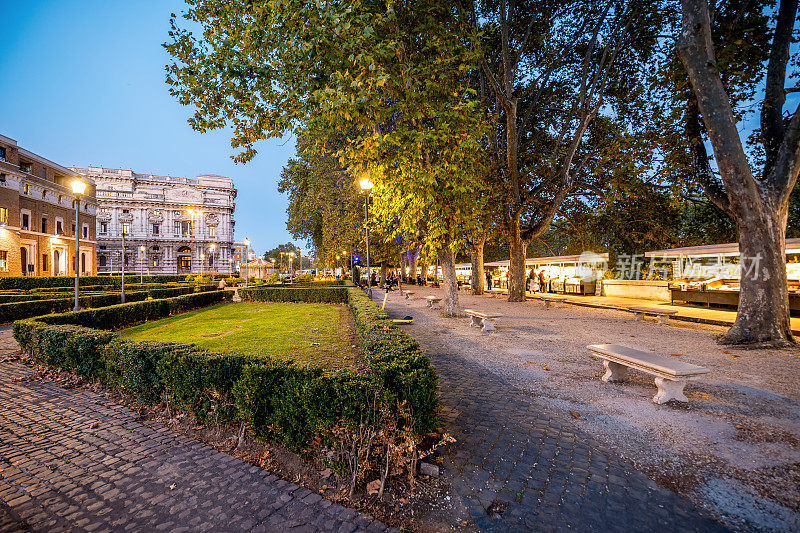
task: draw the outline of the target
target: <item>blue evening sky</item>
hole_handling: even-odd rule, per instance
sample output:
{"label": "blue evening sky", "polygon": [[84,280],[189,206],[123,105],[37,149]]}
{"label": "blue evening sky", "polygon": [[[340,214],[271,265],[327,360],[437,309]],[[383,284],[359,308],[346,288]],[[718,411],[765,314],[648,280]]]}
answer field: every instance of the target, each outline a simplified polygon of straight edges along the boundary
{"label": "blue evening sky", "polygon": [[238,190],[235,215],[237,241],[248,236],[259,253],[292,239],[285,227],[286,198],[277,192],[277,183],[283,165],[295,152],[294,138],[263,141],[258,145],[259,155],[246,165],[233,163],[228,135],[224,130],[203,134],[193,131],[186,121],[191,112],[168,94],[164,69],[169,57],[161,45],[167,38],[170,13],[184,10],[184,4],[176,0],[2,0],[3,29],[0,38],[0,133],[16,140],[20,146],[66,166],[101,165],[112,168],[130,168],[134,171],[188,177],[214,173],[232,177]]}

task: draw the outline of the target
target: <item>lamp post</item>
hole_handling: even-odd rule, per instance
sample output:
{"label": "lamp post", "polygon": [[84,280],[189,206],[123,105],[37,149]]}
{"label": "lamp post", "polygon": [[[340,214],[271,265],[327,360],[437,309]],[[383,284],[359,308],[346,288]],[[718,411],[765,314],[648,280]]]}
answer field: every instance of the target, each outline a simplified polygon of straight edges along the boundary
{"label": "lamp post", "polygon": [[370,272],[370,261],[369,240],[368,217],[368,205],[370,192],[374,185],[368,177],[364,177],[359,182],[361,190],[365,192],[365,223],[366,245],[366,252],[368,296],[372,299],[372,290]]}
{"label": "lamp post", "polygon": [[294,252],[289,252],[290,272],[289,271],[290,278],[289,278],[291,283],[293,283],[294,279],[294,268],[293,264],[294,256],[295,256]]}
{"label": "lamp post", "polygon": [[204,273],[203,274],[204,261],[206,256],[205,253],[201,252],[200,257],[200,262],[201,278],[203,277]]}
{"label": "lamp post", "polygon": [[247,262],[249,258],[249,252],[250,240],[246,237],[243,241],[246,247],[245,252],[245,259],[244,257],[245,263],[244,262],[245,269],[245,288],[249,287],[248,286],[247,266]]}
{"label": "lamp post", "polygon": [[143,267],[146,248],[144,245],[140,245],[139,249],[140,253],[140,284],[143,284]]}
{"label": "lamp post", "polygon": [[79,252],[79,213],[80,197],[84,194],[86,187],[86,182],[79,180],[75,180],[71,182],[72,191],[75,195],[75,239],[74,262],[74,312],[79,310]]}
{"label": "lamp post", "polygon": [[125,258],[126,260],[125,251],[125,241],[126,229],[124,223],[122,226],[122,240],[121,263],[121,303],[125,303]]}
{"label": "lamp post", "polygon": [[209,250],[211,253],[211,263],[210,267],[212,278],[212,283],[214,280],[214,275],[216,268],[216,262],[214,259],[216,249],[216,245],[217,244],[213,243],[209,246]]}

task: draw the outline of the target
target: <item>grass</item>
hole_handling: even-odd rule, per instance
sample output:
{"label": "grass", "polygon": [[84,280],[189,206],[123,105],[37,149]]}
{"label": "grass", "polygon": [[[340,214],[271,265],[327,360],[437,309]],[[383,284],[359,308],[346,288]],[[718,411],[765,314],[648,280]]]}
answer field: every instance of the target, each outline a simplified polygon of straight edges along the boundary
{"label": "grass", "polygon": [[274,303],[225,303],[138,325],[120,332],[125,337],[138,341],[166,341],[192,343],[210,350],[224,352],[229,351],[290,359],[301,365],[320,367],[328,370],[361,367],[362,359],[353,347],[352,337],[353,325],[346,307],[326,304]]}

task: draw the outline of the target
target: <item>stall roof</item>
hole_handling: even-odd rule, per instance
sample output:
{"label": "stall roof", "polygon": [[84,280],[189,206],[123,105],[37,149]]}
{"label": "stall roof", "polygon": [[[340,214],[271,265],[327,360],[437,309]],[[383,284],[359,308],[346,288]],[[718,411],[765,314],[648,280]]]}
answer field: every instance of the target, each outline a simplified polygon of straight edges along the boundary
{"label": "stall roof", "polygon": [[[727,243],[725,244],[703,245],[652,251],[645,252],[645,257],[665,258],[687,256],[700,257],[704,256],[709,257],[720,255],[731,256],[735,256],[739,255],[739,243]],[[800,238],[786,239],[786,253],[800,253]]]}
{"label": "stall roof", "polygon": [[[581,254],[579,255],[572,255],[530,258],[526,259],[526,265],[558,264],[571,263],[582,263],[589,262],[587,258]],[[485,263],[485,266],[490,266],[494,267],[501,266],[508,266],[511,260],[504,260],[502,261],[498,261]],[[595,257],[601,261],[608,261],[609,257],[609,253],[593,253]]]}

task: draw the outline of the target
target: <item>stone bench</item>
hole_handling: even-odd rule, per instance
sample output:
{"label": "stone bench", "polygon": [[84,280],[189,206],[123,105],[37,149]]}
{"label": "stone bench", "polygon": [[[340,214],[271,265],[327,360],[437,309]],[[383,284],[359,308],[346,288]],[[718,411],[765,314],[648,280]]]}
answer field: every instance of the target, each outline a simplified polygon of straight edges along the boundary
{"label": "stone bench", "polygon": [[682,361],[661,356],[651,352],[640,350],[622,345],[603,344],[586,346],[590,351],[603,360],[603,364],[606,370],[601,379],[605,382],[616,382],[625,381],[628,368],[632,368],[654,376],[658,391],[652,401],[660,405],[672,400],[684,402],[689,401],[682,392],[688,380],[709,372],[708,369]]}
{"label": "stone bench", "polygon": [[471,309],[465,309],[464,312],[472,318],[470,326],[473,327],[480,327],[483,332],[495,331],[494,320],[503,316],[502,314],[486,313]]}
{"label": "stone bench", "polygon": [[639,321],[646,315],[655,315],[659,324],[667,324],[670,316],[675,314],[679,311],[675,310],[662,309],[639,306],[630,306],[626,308],[630,312],[634,313],[634,321]]}
{"label": "stone bench", "polygon": [[410,299],[410,296],[416,293],[413,291],[403,290],[402,293],[404,295],[405,299]]}
{"label": "stone bench", "polygon": [[438,307],[439,302],[441,302],[442,298],[434,296],[428,296],[424,298],[427,300],[427,304],[429,308],[433,308]]}
{"label": "stone bench", "polygon": [[550,308],[551,304],[558,303],[562,303],[566,300],[566,296],[546,295],[542,295],[538,297],[545,303],[545,309]]}

